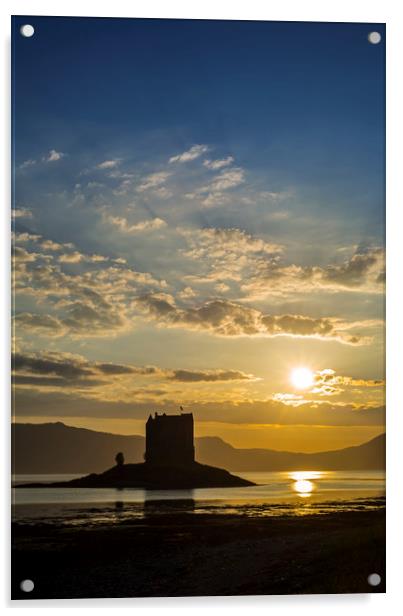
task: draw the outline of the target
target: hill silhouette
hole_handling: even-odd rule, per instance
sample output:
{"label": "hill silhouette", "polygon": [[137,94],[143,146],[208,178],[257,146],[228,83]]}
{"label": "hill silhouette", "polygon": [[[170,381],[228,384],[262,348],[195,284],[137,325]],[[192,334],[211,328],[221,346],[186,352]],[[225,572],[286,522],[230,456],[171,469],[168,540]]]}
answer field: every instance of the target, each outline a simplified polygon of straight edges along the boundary
{"label": "hill silhouette", "polygon": [[[70,427],[60,422],[39,424],[12,424],[13,459],[12,472],[24,474],[99,473],[110,467],[118,451],[122,451],[128,464],[142,463],[145,447],[145,438],[139,435],[117,435],[80,428]],[[195,439],[196,459],[203,465],[223,467],[231,471],[250,471],[313,470],[383,470],[385,466],[385,435],[383,434],[361,445],[338,450],[307,454],[266,449],[243,449],[235,448],[218,437],[201,437]]]}
{"label": "hill silhouette", "polygon": [[205,461],[207,458],[210,464],[223,464],[226,468],[233,470],[254,472],[261,471],[324,470],[383,470],[385,466],[385,454],[386,436],[382,434],[363,444],[337,450],[314,453],[301,453],[263,449],[239,449],[235,448],[216,437],[205,437],[197,440],[196,448],[198,459]]}

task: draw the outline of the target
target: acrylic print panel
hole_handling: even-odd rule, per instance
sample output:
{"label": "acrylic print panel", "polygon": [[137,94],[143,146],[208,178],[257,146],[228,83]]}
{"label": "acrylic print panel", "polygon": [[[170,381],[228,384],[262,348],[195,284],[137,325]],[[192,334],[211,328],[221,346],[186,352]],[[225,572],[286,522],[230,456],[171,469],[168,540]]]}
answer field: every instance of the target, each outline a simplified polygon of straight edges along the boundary
{"label": "acrylic print panel", "polygon": [[385,588],[384,259],[384,145],[385,27],[381,24],[255,22],[31,17],[13,18],[13,320],[13,514],[12,595],[14,599],[383,592]]}

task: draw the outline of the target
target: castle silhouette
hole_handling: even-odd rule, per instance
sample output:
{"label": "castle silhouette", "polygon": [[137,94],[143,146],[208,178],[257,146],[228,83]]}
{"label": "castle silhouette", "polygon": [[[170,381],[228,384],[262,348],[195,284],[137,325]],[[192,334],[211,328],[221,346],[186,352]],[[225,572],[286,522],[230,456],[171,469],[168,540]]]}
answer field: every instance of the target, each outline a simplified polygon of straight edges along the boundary
{"label": "castle silhouette", "polygon": [[99,474],[95,473],[65,482],[58,482],[43,484],[19,484],[18,488],[31,487],[74,487],[97,488],[140,488],[152,490],[186,489],[216,487],[238,487],[255,485],[253,482],[231,474],[224,469],[201,464],[195,460],[194,437],[194,423],[192,413],[182,413],[178,415],[155,414],[153,418],[151,414],[146,423],[146,449],[143,463],[124,463],[124,456],[120,452],[121,460],[115,466]]}
{"label": "castle silhouette", "polygon": [[144,456],[145,462],[150,465],[159,466],[185,466],[194,463],[195,459],[194,438],[194,422],[192,413],[182,413],[179,415],[171,415],[155,413],[154,418],[150,415],[146,423],[146,450]]}

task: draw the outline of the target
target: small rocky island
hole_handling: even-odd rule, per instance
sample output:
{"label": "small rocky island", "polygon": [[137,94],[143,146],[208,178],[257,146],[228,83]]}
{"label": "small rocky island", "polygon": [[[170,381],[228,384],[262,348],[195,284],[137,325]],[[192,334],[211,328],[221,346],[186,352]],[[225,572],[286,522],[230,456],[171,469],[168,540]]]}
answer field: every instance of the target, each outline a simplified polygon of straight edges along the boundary
{"label": "small rocky island", "polygon": [[223,469],[201,464],[195,461],[194,442],[194,428],[193,415],[189,413],[182,413],[178,415],[168,415],[155,413],[154,417],[150,416],[146,424],[146,442],[145,463],[124,464],[124,458],[122,453],[117,454],[115,466],[98,475],[94,473],[80,478],[65,482],[21,484],[18,488],[37,487],[127,488],[160,489],[181,489],[252,486],[254,483],[234,475]]}

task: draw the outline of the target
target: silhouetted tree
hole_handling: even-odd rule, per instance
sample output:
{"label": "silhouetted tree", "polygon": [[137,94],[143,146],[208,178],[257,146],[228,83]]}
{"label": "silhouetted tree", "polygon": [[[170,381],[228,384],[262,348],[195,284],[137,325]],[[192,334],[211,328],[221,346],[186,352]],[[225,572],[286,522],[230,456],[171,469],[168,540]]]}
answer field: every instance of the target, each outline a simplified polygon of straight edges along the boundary
{"label": "silhouetted tree", "polygon": [[124,456],[122,452],[118,452],[120,453],[117,453],[115,459],[117,466],[123,466],[124,462]]}

